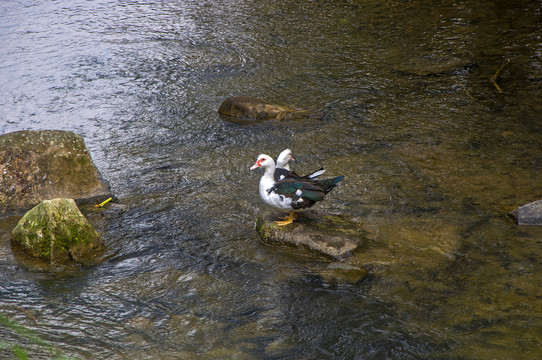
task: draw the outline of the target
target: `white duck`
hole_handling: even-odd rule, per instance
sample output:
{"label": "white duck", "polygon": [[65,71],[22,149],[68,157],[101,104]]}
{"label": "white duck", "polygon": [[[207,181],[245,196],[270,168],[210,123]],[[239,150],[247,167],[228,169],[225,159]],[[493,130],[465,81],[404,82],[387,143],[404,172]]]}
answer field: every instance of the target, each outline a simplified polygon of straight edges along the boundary
{"label": "white duck", "polygon": [[289,163],[296,160],[293,157],[292,151],[290,149],[286,149],[281,152],[277,158],[276,167],[274,175],[275,182],[281,180],[288,176],[293,177],[301,178],[316,179],[326,171],[322,168],[309,174],[304,176],[300,176],[295,173],[291,171]]}
{"label": "white duck", "polygon": [[289,212],[289,217],[284,221],[276,221],[276,225],[283,226],[292,223],[296,217],[296,212],[307,210],[318,201],[324,200],[326,194],[334,188],[338,182],[342,180],[344,176],[321,180],[315,180],[308,177],[291,176],[287,176],[276,182],[274,177],[276,168],[274,160],[268,155],[264,154],[260,154],[257,160],[250,170],[254,170],[260,167],[264,168],[264,174],[260,180],[259,187],[259,193],[264,202],[273,207],[279,210]]}
{"label": "white duck", "polygon": [[275,181],[282,180],[283,178],[291,173],[290,164],[289,166],[290,161],[295,161],[293,157],[291,149],[286,149],[281,152],[277,158],[276,167],[274,174]]}

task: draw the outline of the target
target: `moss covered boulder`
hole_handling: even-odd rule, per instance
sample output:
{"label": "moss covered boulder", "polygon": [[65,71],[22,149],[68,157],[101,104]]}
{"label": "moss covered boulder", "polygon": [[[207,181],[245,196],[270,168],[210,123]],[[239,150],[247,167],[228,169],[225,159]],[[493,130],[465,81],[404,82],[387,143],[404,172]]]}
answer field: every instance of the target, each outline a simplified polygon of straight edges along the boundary
{"label": "moss covered boulder", "polygon": [[328,214],[322,211],[307,211],[299,214],[298,219],[289,225],[279,227],[274,223],[283,214],[275,212],[269,212],[262,215],[258,218],[256,225],[256,229],[260,238],[264,243],[289,245],[309,250],[334,259],[343,259],[350,256],[354,252],[367,243],[366,232],[358,223],[340,216]]}
{"label": "moss covered boulder", "polygon": [[73,199],[64,199],[56,199],[43,201],[24,215],[12,232],[11,237],[12,247],[23,252],[32,257],[38,258],[50,263],[60,263],[73,262],[85,264],[91,263],[105,251],[105,246],[100,236],[80,211]]}
{"label": "moss covered boulder", "polygon": [[305,110],[298,110],[291,107],[270,102],[252,97],[244,96],[239,96],[235,97],[228,97],[223,101],[218,110],[219,114],[223,116],[226,120],[238,122],[255,122],[274,119],[281,120],[288,120],[309,115],[309,112]]}
{"label": "moss covered boulder", "polygon": [[21,131],[0,135],[0,215],[23,213],[43,200],[58,198],[74,198],[79,204],[94,202],[100,202],[112,196],[109,186],[95,166],[81,136],[67,131],[46,130],[42,131]]}

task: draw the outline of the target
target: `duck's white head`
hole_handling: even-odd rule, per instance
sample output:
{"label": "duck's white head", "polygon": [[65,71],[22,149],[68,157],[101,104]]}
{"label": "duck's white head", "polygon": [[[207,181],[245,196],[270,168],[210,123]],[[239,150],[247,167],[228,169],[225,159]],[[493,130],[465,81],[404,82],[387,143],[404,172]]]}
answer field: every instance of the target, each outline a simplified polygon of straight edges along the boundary
{"label": "duck's white head", "polygon": [[257,160],[254,165],[250,168],[250,170],[254,170],[260,167],[262,167],[265,169],[271,168],[274,172],[275,167],[275,163],[273,159],[268,155],[264,154],[260,154]]}
{"label": "duck's white head", "polygon": [[290,170],[289,162],[291,161],[295,161],[293,157],[292,152],[290,149],[284,149],[279,155],[277,159],[277,162],[276,167],[279,168],[283,168],[287,170]]}

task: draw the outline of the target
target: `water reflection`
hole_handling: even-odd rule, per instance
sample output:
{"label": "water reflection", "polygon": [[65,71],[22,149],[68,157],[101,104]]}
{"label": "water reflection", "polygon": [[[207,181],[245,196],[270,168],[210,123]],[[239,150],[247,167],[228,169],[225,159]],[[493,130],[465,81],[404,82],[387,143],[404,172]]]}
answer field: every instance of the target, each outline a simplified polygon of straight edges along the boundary
{"label": "water reflection", "polygon": [[[28,338],[9,326],[1,325],[0,355],[10,358],[14,344],[21,344],[30,357],[135,358],[451,358],[455,359],[532,358],[540,357],[540,229],[516,227],[503,216],[510,209],[540,197],[541,133],[540,114],[540,5],[537,1],[521,4],[498,2],[490,4],[355,1],[119,2],[105,1],[59,3],[7,2],[0,5],[2,16],[0,43],[0,132],[47,128],[66,129],[82,134],[98,166],[121,200],[121,206],[90,217],[109,244],[108,260],[96,267],[53,270],[30,266],[12,254],[8,235],[17,218],[0,221],[0,312],[43,339],[37,346],[26,346]],[[254,233],[254,219],[263,208],[256,191],[258,178],[247,171],[257,153],[277,153],[286,147],[293,147],[301,174],[320,166],[347,177],[322,208],[354,217],[371,230],[372,244],[348,261],[368,268],[372,275],[362,281],[344,282],[324,276],[328,261],[261,244]],[[320,111],[322,115],[309,121],[260,123],[249,127],[220,120],[215,109],[229,95],[250,95]],[[501,92],[488,80],[509,60],[497,77]]]}

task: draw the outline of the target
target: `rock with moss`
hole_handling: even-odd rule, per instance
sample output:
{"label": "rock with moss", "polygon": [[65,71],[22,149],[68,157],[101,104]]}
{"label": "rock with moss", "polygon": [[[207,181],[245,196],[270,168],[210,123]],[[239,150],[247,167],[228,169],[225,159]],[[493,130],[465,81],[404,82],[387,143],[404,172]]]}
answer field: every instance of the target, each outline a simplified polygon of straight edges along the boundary
{"label": "rock with moss", "polygon": [[219,114],[223,116],[227,120],[237,122],[256,122],[275,119],[280,120],[291,120],[297,118],[305,117],[309,115],[309,111],[305,110],[299,110],[288,106],[270,102],[252,97],[244,96],[239,96],[235,97],[228,97],[223,101],[218,110]]}
{"label": "rock with moss", "polygon": [[99,234],[80,211],[73,199],[60,199],[45,200],[33,208],[24,215],[13,230],[11,236],[11,242],[14,249],[19,250],[32,257],[38,258],[52,264],[59,263],[73,262],[87,264],[94,262],[105,250],[105,246]]}
{"label": "rock with moss", "polygon": [[260,238],[264,243],[277,244],[284,244],[306,249],[334,259],[343,259],[351,255],[367,242],[365,230],[357,223],[342,216],[328,214],[322,211],[307,211],[299,214],[297,220],[290,225],[282,226],[277,226],[275,222],[282,214],[275,212],[269,212],[262,215],[257,219],[256,229]]}
{"label": "rock with moss", "polygon": [[62,197],[75,199],[80,204],[95,202],[100,202],[112,196],[110,188],[94,164],[81,136],[67,131],[46,130],[42,131],[21,131],[0,135],[0,215],[15,214],[20,214],[44,200]]}

